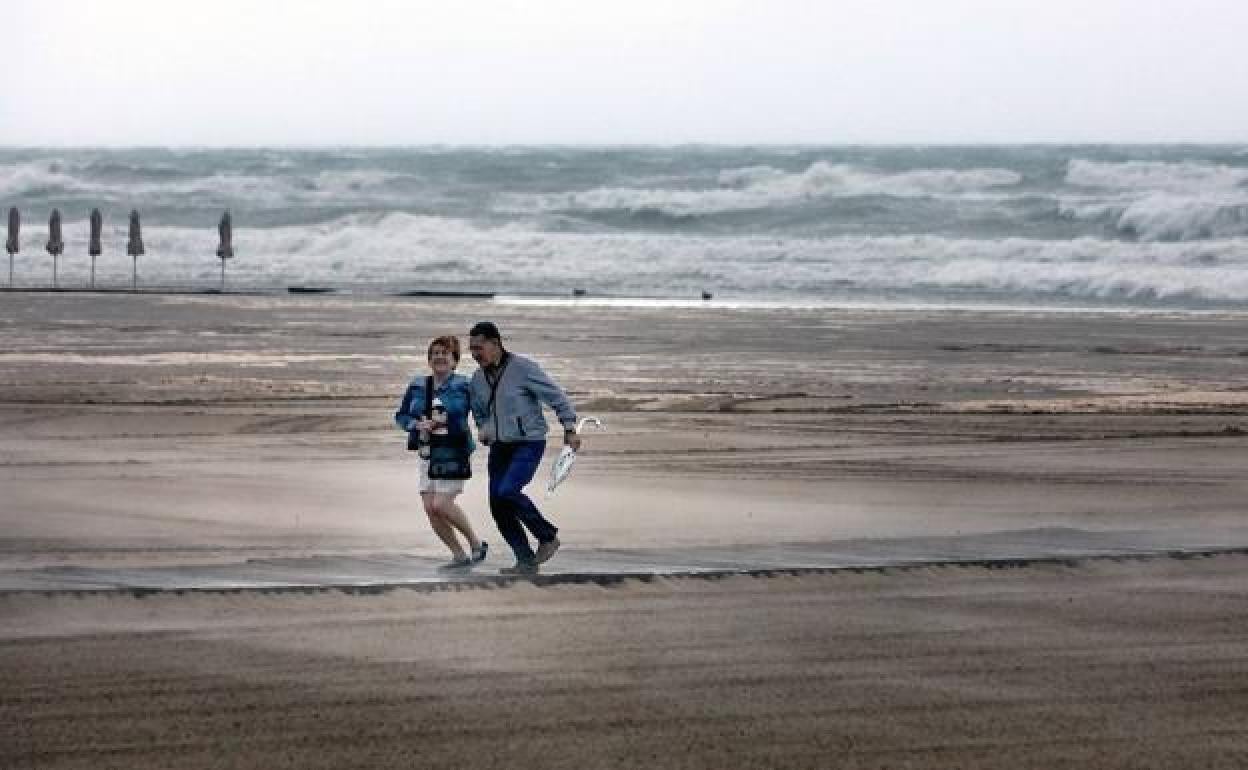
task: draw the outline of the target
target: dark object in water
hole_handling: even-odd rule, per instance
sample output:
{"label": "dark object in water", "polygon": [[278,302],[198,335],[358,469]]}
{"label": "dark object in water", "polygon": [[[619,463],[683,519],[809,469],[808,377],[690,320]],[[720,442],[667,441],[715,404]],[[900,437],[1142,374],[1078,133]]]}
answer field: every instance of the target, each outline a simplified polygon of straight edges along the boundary
{"label": "dark object in water", "polygon": [[711,292],[704,290],[701,293],[701,300],[710,300],[714,297]]}
{"label": "dark object in water", "polygon": [[432,290],[410,290],[406,291],[395,292],[395,296],[416,297],[440,297],[463,298],[491,298],[495,297],[495,292],[452,291]]}
{"label": "dark object in water", "polygon": [[584,288],[573,288],[573,296],[579,297],[586,296],[587,292]]}
{"label": "dark object in water", "polygon": [[336,289],[328,287],[296,286],[287,286],[288,293],[297,294],[319,294],[334,293]]}

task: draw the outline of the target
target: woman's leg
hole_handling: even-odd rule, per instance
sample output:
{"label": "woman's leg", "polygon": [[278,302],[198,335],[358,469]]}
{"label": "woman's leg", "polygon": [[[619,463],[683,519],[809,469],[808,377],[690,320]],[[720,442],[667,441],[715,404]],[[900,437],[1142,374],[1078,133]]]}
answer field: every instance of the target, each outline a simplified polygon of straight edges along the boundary
{"label": "woman's leg", "polygon": [[447,517],[443,515],[437,504],[439,496],[431,492],[420,493],[424,504],[424,508],[432,528],[435,533],[451,552],[454,560],[462,560],[467,558],[463,549],[455,535],[454,527]]}
{"label": "woman's leg", "polygon": [[458,505],[455,499],[458,493],[440,494],[434,497],[434,505],[444,518],[467,539],[471,549],[476,550],[480,547],[481,541],[476,535],[468,518],[464,512]]}

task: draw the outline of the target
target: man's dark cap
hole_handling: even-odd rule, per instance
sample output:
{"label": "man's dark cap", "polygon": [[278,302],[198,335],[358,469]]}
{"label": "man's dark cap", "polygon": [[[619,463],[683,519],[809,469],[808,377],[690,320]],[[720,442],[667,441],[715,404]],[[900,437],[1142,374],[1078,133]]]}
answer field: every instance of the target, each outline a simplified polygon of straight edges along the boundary
{"label": "man's dark cap", "polygon": [[469,336],[481,336],[488,339],[501,341],[501,335],[496,324],[490,321],[482,321],[475,324],[469,332]]}

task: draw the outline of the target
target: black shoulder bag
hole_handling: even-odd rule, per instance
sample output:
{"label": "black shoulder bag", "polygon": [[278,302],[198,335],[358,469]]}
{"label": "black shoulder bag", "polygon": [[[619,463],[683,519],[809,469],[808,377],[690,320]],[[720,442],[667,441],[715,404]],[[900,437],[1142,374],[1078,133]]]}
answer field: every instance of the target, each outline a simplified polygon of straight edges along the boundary
{"label": "black shoulder bag", "polygon": [[[463,480],[471,478],[471,470],[469,446],[469,435],[465,432],[448,432],[445,436],[434,433],[429,436],[430,448],[428,475],[430,479],[441,480]],[[432,419],[433,377],[426,378],[424,415],[426,419]]]}

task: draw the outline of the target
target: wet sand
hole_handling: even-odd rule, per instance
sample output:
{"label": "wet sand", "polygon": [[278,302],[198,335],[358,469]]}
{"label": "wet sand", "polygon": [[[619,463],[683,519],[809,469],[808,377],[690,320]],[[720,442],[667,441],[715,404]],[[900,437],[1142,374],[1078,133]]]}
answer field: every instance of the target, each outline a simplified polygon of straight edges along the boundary
{"label": "wet sand", "polygon": [[[1248,447],[1248,314],[1159,314],[540,306],[403,298],[0,295],[0,570],[105,565],[138,567],[326,554],[441,554],[418,509],[410,463],[389,416],[429,337],[494,318],[517,350],[537,355],[568,388],[581,412],[604,418],[572,480],[545,506],[574,548],[743,546],[1071,527],[1088,530],[1206,533],[1215,541],[1243,539]],[[715,767],[1240,766],[1247,751],[1243,558],[1229,557],[999,570],[948,569],[783,578],[485,589],[442,594],[99,597],[1,596],[0,667],[5,682],[0,765],[51,767],[494,765]],[[498,547],[476,478],[464,506]]]}

